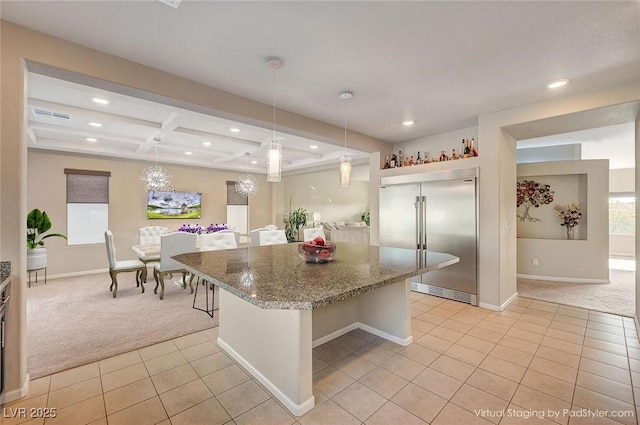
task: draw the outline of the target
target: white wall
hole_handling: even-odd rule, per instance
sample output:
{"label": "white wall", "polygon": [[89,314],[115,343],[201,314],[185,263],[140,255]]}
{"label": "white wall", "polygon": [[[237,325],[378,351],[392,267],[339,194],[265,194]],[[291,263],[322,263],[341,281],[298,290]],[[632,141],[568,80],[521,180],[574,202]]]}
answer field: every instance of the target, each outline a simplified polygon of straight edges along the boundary
{"label": "white wall", "polygon": [[[337,161],[334,169],[284,176],[283,181],[284,191],[283,195],[282,214],[278,214],[279,220],[276,224],[279,228],[284,226],[282,219],[285,212],[289,210],[289,203],[292,198],[291,209],[305,208],[309,214],[308,220],[312,219],[313,212],[320,212],[322,221],[350,221],[357,222],[361,221],[361,214],[369,209],[369,181],[352,179],[350,188],[340,188],[339,164]],[[353,166],[352,172],[353,176],[362,174],[367,175],[368,165]]]}
{"label": "white wall", "polygon": [[621,169],[611,169],[609,172],[609,192],[635,192],[635,168],[625,168]]}
{"label": "white wall", "polygon": [[[558,161],[517,165],[519,180],[526,176],[539,176],[540,181],[551,182],[552,190],[556,190],[557,197],[552,204],[546,205],[535,210],[534,214],[539,214],[543,221],[535,223],[518,223],[519,228],[526,228],[526,232],[520,230],[517,246],[517,271],[519,276],[551,280],[569,280],[591,282],[608,282],[608,257],[609,253],[608,216],[608,160],[585,160],[581,161]],[[556,203],[565,204],[571,202],[580,202],[583,208],[583,216],[578,227],[580,240],[564,240],[564,229],[554,215],[553,207]],[[538,265],[533,265],[533,259],[538,259]],[[552,236],[556,239],[544,238]]]}
{"label": "white wall", "polygon": [[[404,157],[412,155],[416,158],[418,150],[421,154],[421,158],[425,158],[425,152],[430,153],[431,157],[435,158],[439,157],[441,151],[444,150],[449,157],[454,149],[459,153],[462,143],[462,139],[468,139],[475,138],[475,145],[476,149],[481,156],[482,152],[478,138],[478,127],[474,126],[466,128],[419,138],[404,142],[394,144],[394,152],[402,151]],[[380,152],[383,159],[386,152]]]}
{"label": "white wall", "polygon": [[517,149],[517,163],[524,163],[548,161],[563,160],[578,160],[582,159],[581,152],[581,144],[566,144],[568,145],[551,146],[532,148],[527,148]]}

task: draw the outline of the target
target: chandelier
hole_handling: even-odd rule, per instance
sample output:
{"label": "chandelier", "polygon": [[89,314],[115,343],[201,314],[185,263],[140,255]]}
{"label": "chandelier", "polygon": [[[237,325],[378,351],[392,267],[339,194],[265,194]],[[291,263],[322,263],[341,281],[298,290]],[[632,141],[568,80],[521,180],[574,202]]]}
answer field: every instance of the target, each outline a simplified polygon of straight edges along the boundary
{"label": "chandelier", "polygon": [[[172,189],[172,177],[166,168],[158,164],[157,145],[156,143],[155,150],[155,165],[150,166],[142,170],[139,177],[140,182],[142,182],[146,190],[153,191],[168,191]],[[159,142],[159,139],[153,139]]]}
{"label": "chandelier", "polygon": [[350,187],[351,161],[351,156],[347,154],[347,100],[353,97],[352,92],[344,91],[339,95],[340,99],[344,99],[344,153],[341,158],[340,169],[340,183],[341,187]]}
{"label": "chandelier", "polygon": [[259,190],[259,186],[257,181],[254,176],[249,173],[249,152],[247,152],[243,155],[245,155],[247,163],[246,170],[246,174],[239,176],[235,184],[235,189],[237,193],[246,198],[250,195],[254,196]]}
{"label": "chandelier", "polygon": [[282,146],[281,144],[282,138],[276,136],[276,108],[275,97],[276,87],[275,79],[276,69],[283,67],[283,60],[277,57],[271,57],[267,59],[266,63],[269,68],[273,69],[273,136],[267,140],[267,182],[281,182],[281,166]]}

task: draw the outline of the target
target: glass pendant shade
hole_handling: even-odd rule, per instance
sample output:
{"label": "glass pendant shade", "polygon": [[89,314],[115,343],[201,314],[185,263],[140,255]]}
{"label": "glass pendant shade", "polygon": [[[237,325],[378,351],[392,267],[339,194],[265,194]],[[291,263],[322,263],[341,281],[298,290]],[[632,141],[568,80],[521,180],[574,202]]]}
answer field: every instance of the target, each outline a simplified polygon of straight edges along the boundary
{"label": "glass pendant shade", "polygon": [[280,142],[276,139],[271,139],[268,144],[267,149],[268,152],[267,157],[267,182],[281,182],[281,158],[282,146]]}
{"label": "glass pendant shade", "polygon": [[351,162],[351,157],[348,155],[344,155],[341,157],[340,170],[340,183],[341,187],[350,187]]}
{"label": "glass pendant shade", "polygon": [[341,158],[340,167],[340,186],[344,188],[346,187],[350,187],[351,163],[351,156],[347,154],[347,100],[352,98],[353,96],[352,92],[348,91],[343,91],[345,92],[340,93],[339,98],[344,100],[344,150],[345,148],[344,154]]}

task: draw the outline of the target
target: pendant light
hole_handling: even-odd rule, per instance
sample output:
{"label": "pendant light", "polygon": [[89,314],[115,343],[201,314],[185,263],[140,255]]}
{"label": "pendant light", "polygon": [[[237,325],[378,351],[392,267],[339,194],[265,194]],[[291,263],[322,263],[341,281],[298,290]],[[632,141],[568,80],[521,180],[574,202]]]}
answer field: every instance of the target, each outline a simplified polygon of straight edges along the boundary
{"label": "pendant light", "polygon": [[281,182],[281,171],[282,163],[281,159],[282,153],[282,146],[281,144],[282,138],[276,136],[276,105],[275,101],[276,95],[276,83],[275,78],[276,70],[283,66],[283,60],[277,57],[271,57],[266,60],[267,66],[273,70],[273,136],[268,139],[267,148],[267,182]]}
{"label": "pendant light", "polygon": [[344,99],[344,153],[341,158],[340,169],[340,183],[341,187],[350,187],[351,161],[351,156],[347,154],[347,100],[353,97],[352,92],[348,91],[344,91],[339,95],[340,99]]}
{"label": "pendant light", "polygon": [[[146,190],[151,191],[168,191],[172,190],[172,176],[165,167],[158,165],[157,143],[155,144],[155,165],[150,166],[142,170],[139,179],[143,184]],[[158,142],[161,140],[158,137],[153,139]]]}
{"label": "pendant light", "polygon": [[247,152],[243,155],[246,157],[246,174],[239,176],[239,177],[235,184],[235,189],[237,193],[246,198],[249,195],[255,195],[259,190],[259,186],[254,176],[249,173],[249,152]]}

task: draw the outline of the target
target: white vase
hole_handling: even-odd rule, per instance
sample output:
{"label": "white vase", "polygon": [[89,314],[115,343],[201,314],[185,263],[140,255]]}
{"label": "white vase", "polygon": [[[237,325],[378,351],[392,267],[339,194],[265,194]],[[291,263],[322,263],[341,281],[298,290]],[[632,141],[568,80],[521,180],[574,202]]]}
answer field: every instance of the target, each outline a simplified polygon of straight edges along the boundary
{"label": "white vase", "polygon": [[41,269],[47,267],[47,252],[46,248],[38,248],[34,249],[27,249],[27,270],[34,270]]}

